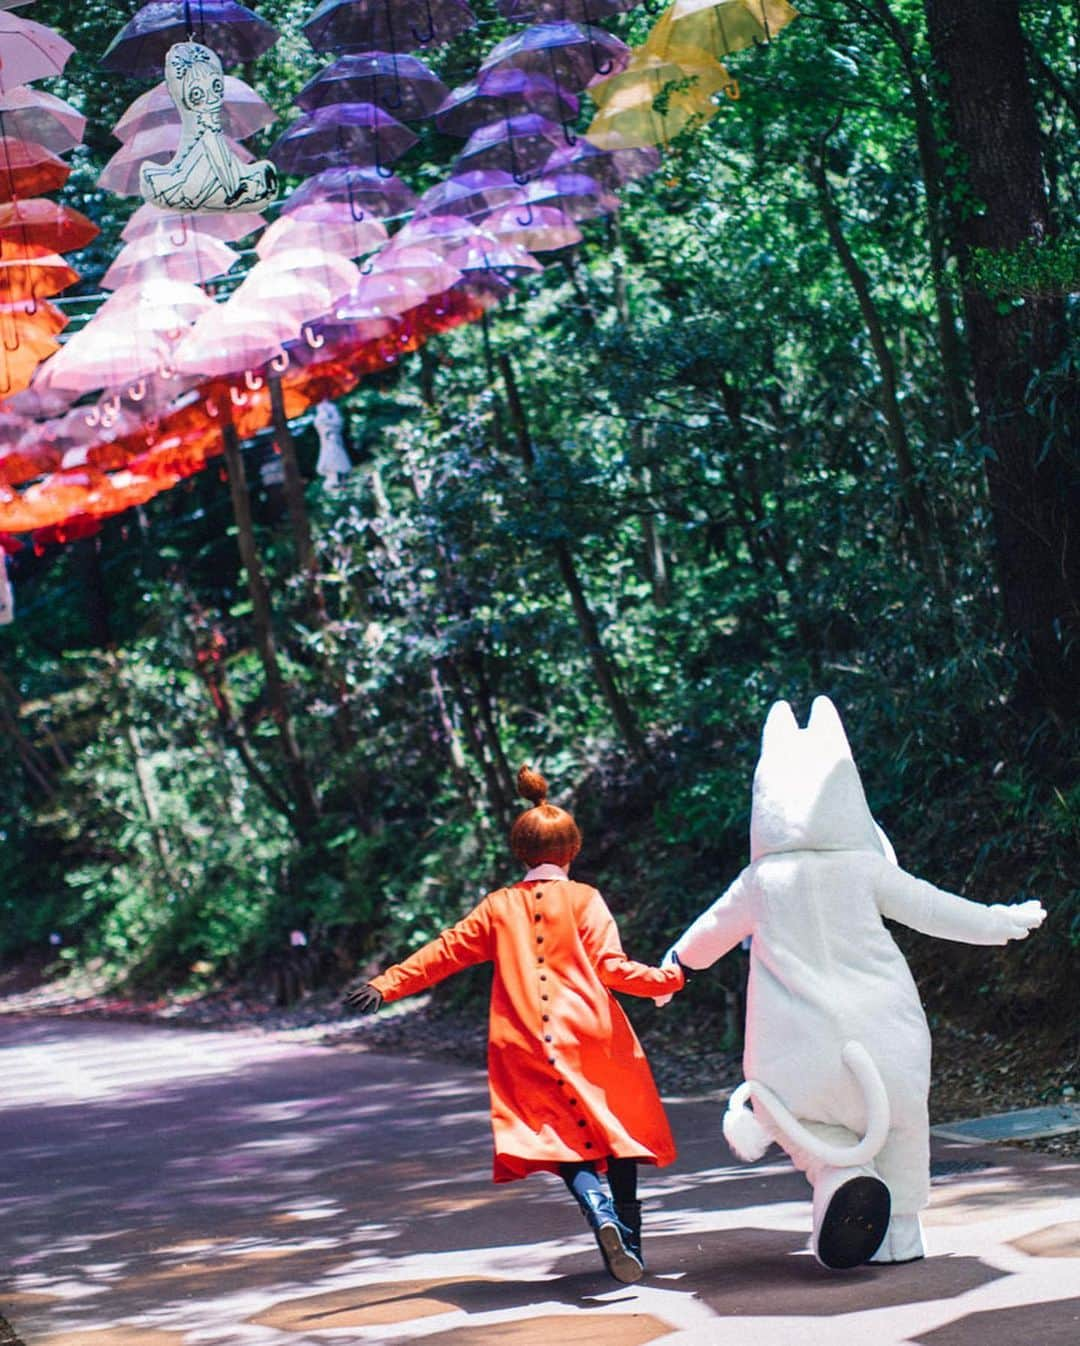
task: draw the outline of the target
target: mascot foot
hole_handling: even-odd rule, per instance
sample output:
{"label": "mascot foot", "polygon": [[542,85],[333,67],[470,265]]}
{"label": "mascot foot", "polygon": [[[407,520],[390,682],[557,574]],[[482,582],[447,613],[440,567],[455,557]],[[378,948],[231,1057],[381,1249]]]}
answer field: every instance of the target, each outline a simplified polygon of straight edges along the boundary
{"label": "mascot foot", "polygon": [[901,1264],[922,1259],[925,1255],[921,1226],[918,1215],[902,1215],[896,1214],[890,1219],[886,1233],[881,1245],[870,1261],[876,1264]]}
{"label": "mascot foot", "polygon": [[829,1269],[850,1269],[866,1262],[879,1250],[889,1225],[890,1196],[888,1187],[868,1169],[826,1169],[815,1185],[813,1205],[814,1213],[813,1250],[818,1261]]}

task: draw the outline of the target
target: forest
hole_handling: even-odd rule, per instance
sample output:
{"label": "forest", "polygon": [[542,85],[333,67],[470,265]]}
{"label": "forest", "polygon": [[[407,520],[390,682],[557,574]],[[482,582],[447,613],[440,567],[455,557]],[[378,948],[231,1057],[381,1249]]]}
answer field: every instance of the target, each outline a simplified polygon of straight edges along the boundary
{"label": "forest", "polygon": [[[1024,0],[810,0],[775,39],[726,58],[740,93],[665,146],[659,171],[621,188],[619,213],[584,223],[581,244],[552,254],[479,321],[437,337],[340,399],[352,471],[336,486],[316,475],[317,439],[309,412],[291,422],[300,489],[274,471],[281,435],[266,431],[243,443],[252,519],[240,518],[222,461],[79,540],[24,546],[8,560],[17,613],[0,631],[0,961],[36,960],[52,976],[86,968],[144,994],[260,984],[287,998],[303,987],[338,986],[420,945],[516,872],[506,845],[518,765],[540,766],[585,833],[575,874],[603,890],[633,956],[652,960],[746,863],[750,783],[765,711],[782,696],[805,718],[812,696],[827,692],[842,712],[871,805],[907,870],[981,902],[1041,898],[1050,915],[1039,935],[1002,956],[900,936],[930,1004],[997,1024],[1075,1024],[1080,1002],[1080,309],[1080,36],[1076,4]],[[98,64],[121,19],[105,0],[37,0],[32,17],[59,29],[78,49],[55,88],[89,118],[64,197],[103,229],[74,263],[84,279],[66,311],[91,313],[131,204],[94,186],[114,143],[108,131],[137,89]],[[262,0],[282,39],[242,72],[287,122],[292,98],[320,63],[300,31],[309,9],[290,0]],[[451,86],[510,25],[479,0],[480,25],[430,57]],[[459,146],[429,125],[399,170],[417,191],[439,179]],[[632,44],[656,19],[640,5],[605,24]]]}

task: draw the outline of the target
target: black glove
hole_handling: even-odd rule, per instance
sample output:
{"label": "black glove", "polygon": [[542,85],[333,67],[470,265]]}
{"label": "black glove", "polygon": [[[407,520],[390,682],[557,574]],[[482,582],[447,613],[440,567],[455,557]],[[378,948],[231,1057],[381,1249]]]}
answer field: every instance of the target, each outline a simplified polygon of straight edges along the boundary
{"label": "black glove", "polygon": [[360,1013],[374,1013],[380,1008],[383,1002],[383,995],[372,984],[365,984],[347,994],[345,1001],[345,1006]]}

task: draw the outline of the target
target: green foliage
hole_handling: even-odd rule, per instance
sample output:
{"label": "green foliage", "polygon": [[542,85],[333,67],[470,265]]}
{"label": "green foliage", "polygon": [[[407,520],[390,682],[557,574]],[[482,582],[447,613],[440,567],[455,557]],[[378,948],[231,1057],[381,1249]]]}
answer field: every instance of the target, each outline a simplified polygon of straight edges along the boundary
{"label": "green foliage", "polygon": [[[246,448],[292,723],[320,805],[314,831],[300,835],[232,535],[226,486],[214,469],[77,547],[19,561],[19,619],[0,642],[23,753],[1,756],[0,955],[38,946],[56,929],[75,952],[151,984],[269,974],[298,928],[327,978],[415,947],[511,873],[504,840],[517,764],[535,760],[586,828],[579,873],[603,887],[635,955],[651,958],[744,864],[749,787],[763,712],[773,698],[831,693],[847,718],[870,798],[908,870],[987,901],[1037,893],[1053,910],[1046,929],[1024,948],[1017,1002],[1045,1005],[1068,984],[1067,959],[1080,942],[1080,896],[1064,858],[1077,842],[1076,725],[1053,725],[1011,699],[1021,656],[1003,643],[980,446],[949,414],[938,300],[953,293],[953,261],[935,271],[912,79],[940,118],[915,0],[892,6],[911,43],[907,56],[876,6],[829,0],[766,47],[731,59],[744,95],[695,135],[679,137],[655,178],[625,188],[619,223],[591,222],[577,257],[556,257],[479,325],[452,332],[343,400],[355,472],[336,493],[314,480],[315,439],[306,420],[294,425],[317,556],[318,604],[300,570],[283,501],[257,483],[265,442]],[[933,525],[932,575],[917,547],[882,413],[882,372],[852,287],[827,233],[810,169],[817,155],[889,341],[911,453]],[[287,35],[252,73],[279,111],[316,66],[298,35],[301,10],[280,0],[260,7]],[[605,691],[567,577],[567,557],[650,760],[636,760]],[[1055,211],[1076,218],[1076,144],[1047,93],[1044,133],[1056,156]],[[76,76],[71,81],[97,120],[79,189],[111,151],[104,130],[131,92]],[[93,649],[87,547],[101,563],[114,649]],[[429,130],[404,171],[421,188],[445,172],[451,146]],[[512,361],[535,463],[527,468],[499,357]],[[92,4],[80,19],[102,50],[118,16]],[[104,219],[111,248],[125,212],[86,191],[82,205]],[[947,208],[963,205],[962,170],[942,143]],[[482,39],[468,35],[444,54],[444,69],[464,71]],[[1057,60],[1070,39],[1053,25],[1044,51]],[[938,945],[920,966],[956,966]],[[632,13],[625,30],[640,39],[649,19]]]}

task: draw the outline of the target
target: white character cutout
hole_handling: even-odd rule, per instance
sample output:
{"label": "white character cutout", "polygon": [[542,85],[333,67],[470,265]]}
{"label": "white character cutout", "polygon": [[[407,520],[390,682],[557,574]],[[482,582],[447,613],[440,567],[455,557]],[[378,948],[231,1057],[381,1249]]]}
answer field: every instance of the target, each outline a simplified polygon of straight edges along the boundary
{"label": "white character cutout", "polygon": [[766,719],[753,785],[750,863],[719,900],[693,923],[668,952],[689,971],[705,968],[751,936],[743,1083],[732,1095],[723,1132],[735,1153],[750,1163],[776,1142],[813,1185],[813,1250],[819,1262],[830,1268],[911,1261],[925,1256],[919,1214],[929,1201],[929,1130],[930,1034],[914,980],[882,917],[897,921],[934,937],[991,946],[1024,937],[1046,917],[1039,901],[987,906],[948,893],[903,871],[871,814],[839,715],[828,697],[816,698],[806,730],[799,728],[788,702],[776,702]]}
{"label": "white character cutout", "polygon": [[174,157],[165,165],[144,162],[140,172],[140,193],[145,201],[164,210],[186,212],[258,211],[276,197],[278,180],[275,166],[265,159],[244,166],[227,142],[222,123],[225,84],[220,59],[212,50],[197,42],[174,43],[165,57],[166,86],[181,116],[181,139]]}

